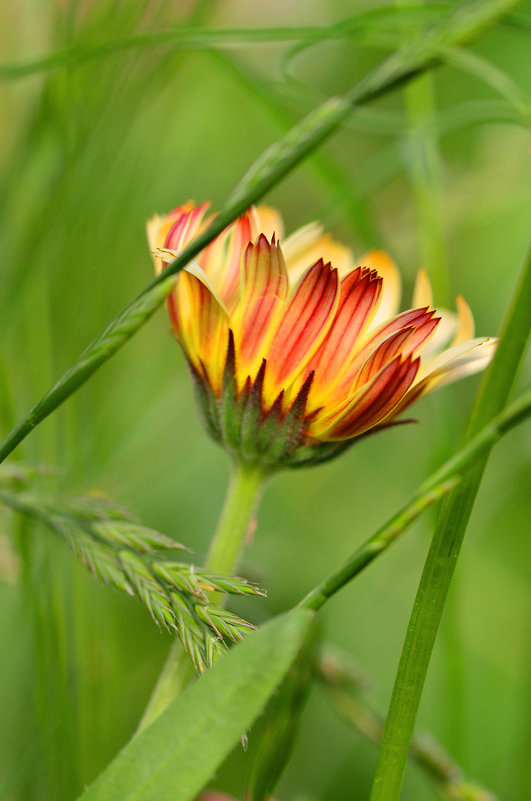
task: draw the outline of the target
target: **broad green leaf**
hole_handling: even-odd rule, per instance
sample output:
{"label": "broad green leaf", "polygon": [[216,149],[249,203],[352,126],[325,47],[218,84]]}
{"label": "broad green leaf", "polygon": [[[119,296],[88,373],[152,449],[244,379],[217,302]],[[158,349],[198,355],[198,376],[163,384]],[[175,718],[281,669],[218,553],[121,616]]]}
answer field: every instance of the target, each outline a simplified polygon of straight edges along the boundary
{"label": "broad green leaf", "polygon": [[154,723],[139,734],[126,746],[98,779],[81,796],[80,801],[192,801],[260,712],[290,667],[304,640],[313,617],[307,610],[296,610],[273,620],[236,646],[199,680],[178,697]]}

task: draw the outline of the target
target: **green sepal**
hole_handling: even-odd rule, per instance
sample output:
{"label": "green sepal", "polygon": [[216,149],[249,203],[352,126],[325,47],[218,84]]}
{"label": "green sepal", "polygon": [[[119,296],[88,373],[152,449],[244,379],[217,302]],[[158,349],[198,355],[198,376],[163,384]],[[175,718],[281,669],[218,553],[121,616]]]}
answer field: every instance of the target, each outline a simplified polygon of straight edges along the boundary
{"label": "green sepal", "polygon": [[217,442],[222,443],[222,438],[219,417],[219,407],[218,402],[206,378],[202,376],[191,362],[187,360],[190,371],[194,381],[195,393],[196,399],[200,410],[201,418],[209,435]]}
{"label": "green sepal", "polygon": [[230,330],[227,353],[222,381],[220,408],[220,419],[223,444],[232,452],[238,452],[239,436],[241,424],[241,405],[242,397],[238,398],[236,380],[236,370],[234,336]]}
{"label": "green sepal", "polygon": [[266,455],[272,464],[282,464],[285,457],[290,457],[303,442],[307,422],[305,413],[308,395],[315,375],[313,370],[306,379],[289,410],[279,426],[271,447],[267,450]]}
{"label": "green sepal", "polygon": [[282,466],[291,468],[293,469],[312,466],[325,463],[335,458],[350,448],[356,440],[347,440],[345,441],[320,443],[309,445],[303,445],[297,449],[294,453],[284,460]]}
{"label": "green sepal", "polygon": [[245,460],[254,461],[259,452],[258,445],[258,433],[264,414],[262,402],[262,393],[266,364],[264,359],[250,390],[243,412],[241,429],[240,444],[240,454]]}
{"label": "green sepal", "polygon": [[[284,391],[282,390],[269,410],[265,413],[260,426],[257,432],[256,451],[260,456],[265,457],[268,453],[271,447],[271,443],[275,441],[275,438],[282,421],[282,407]],[[264,459],[264,462],[270,463]]]}

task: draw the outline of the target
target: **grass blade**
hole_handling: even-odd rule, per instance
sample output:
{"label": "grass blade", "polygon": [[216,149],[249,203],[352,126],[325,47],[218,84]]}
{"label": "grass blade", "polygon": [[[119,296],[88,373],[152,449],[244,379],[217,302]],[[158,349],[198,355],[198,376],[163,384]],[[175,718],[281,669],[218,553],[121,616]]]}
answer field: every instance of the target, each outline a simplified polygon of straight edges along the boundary
{"label": "grass blade", "polygon": [[[464,480],[443,503],[414,604],[398,669],[382,740],[371,797],[371,801],[394,801],[398,799],[421,695],[444,605],[472,508],[490,452],[490,447],[479,458]],[[505,407],[525,351],[531,328],[531,258],[530,254],[505,322],[498,350],[482,382],[466,433],[466,442],[470,442],[476,433]]]}

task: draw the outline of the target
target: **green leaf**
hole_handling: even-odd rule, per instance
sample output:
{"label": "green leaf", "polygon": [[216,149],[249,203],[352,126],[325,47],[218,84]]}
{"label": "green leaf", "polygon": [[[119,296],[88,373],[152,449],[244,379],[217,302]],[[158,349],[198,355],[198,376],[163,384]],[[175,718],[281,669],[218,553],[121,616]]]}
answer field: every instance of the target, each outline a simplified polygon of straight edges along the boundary
{"label": "green leaf", "polygon": [[308,611],[298,610],[275,619],[237,645],[197,682],[180,695],[155,722],[135,737],[120,753],[99,778],[80,796],[80,801],[192,801],[260,712],[292,664],[304,640],[313,616]]}

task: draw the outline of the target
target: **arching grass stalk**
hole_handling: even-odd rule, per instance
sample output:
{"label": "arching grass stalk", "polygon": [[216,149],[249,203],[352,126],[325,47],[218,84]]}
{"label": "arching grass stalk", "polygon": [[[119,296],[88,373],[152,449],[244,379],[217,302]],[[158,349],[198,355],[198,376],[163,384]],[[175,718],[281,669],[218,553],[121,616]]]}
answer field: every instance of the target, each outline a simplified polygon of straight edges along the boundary
{"label": "arching grass stalk", "polygon": [[416,519],[425,509],[445,496],[461,482],[464,473],[507,432],[531,415],[531,389],[517,400],[502,414],[497,416],[490,424],[486,426],[450,459],[425,481],[411,500],[373,535],[357,549],[347,561],[301,601],[300,606],[317,611],[334,595],[354,578],[393,543]]}
{"label": "arching grass stalk", "polygon": [[393,54],[342,97],[330,99],[310,114],[261,156],[233,192],[223,209],[206,231],[189,244],[161,274],[154,278],[87,348],[76,362],[9,433],[0,444],[0,462],[4,460],[30,432],[72,394],[106,361],[128,341],[162,303],[173,287],[172,278],[247,208],[261,198],[287,174],[333,134],[356,107],[376,99],[440,63],[446,48],[468,41],[517,4],[517,0],[484,0],[463,5]]}
{"label": "arching grass stalk", "polygon": [[[234,572],[247,537],[252,532],[253,518],[262,493],[267,476],[261,468],[235,462],[225,502],[216,532],[211,543],[205,566],[210,570],[229,576]],[[193,667],[188,655],[184,652],[179,641],[175,638],[153,692],[139,725],[139,731],[149,725],[171,702],[189,682],[193,675]],[[220,605],[220,597],[215,597],[216,603]]]}
{"label": "arching grass stalk", "polygon": [[79,43],[27,61],[0,64],[0,80],[16,80],[30,75],[70,68],[93,61],[99,61],[118,53],[165,46],[173,50],[190,51],[199,50],[222,51],[226,49],[253,47],[262,44],[296,43],[306,46],[328,40],[348,39],[352,41],[375,30],[388,34],[401,23],[408,21],[420,24],[436,21],[441,12],[440,8],[427,8],[420,11],[413,9],[376,8],[360,12],[340,22],[329,25],[295,26],[269,26],[228,28],[224,27],[198,27],[197,22],[202,10],[196,11],[188,22],[194,24],[182,25],[169,30],[137,33],[96,43]]}
{"label": "arching grass stalk", "polygon": [[[461,483],[443,503],[414,604],[396,677],[378,759],[371,797],[371,801],[398,801],[417,712],[432,651],[447,595],[473,504],[488,458],[489,446]],[[531,329],[531,253],[506,319],[497,353],[482,382],[466,433],[467,442],[504,407],[518,372]]]}

